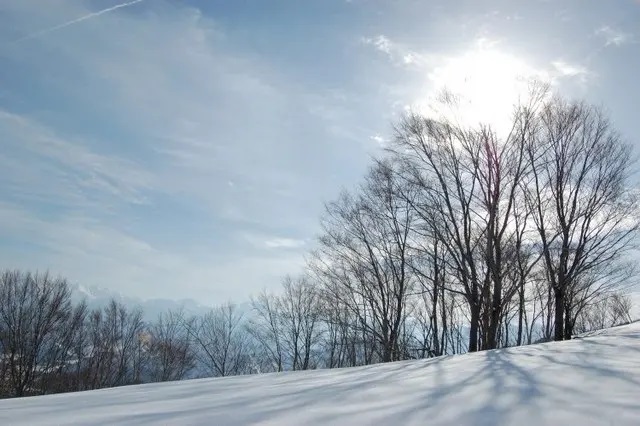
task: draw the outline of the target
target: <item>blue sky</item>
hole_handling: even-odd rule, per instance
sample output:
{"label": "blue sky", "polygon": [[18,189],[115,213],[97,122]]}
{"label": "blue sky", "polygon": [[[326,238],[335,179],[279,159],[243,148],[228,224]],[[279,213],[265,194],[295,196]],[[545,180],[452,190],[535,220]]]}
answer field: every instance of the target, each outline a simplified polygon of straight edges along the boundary
{"label": "blue sky", "polygon": [[438,90],[446,85],[473,98],[470,113],[486,114],[489,120],[512,100],[522,76],[549,80],[559,91],[605,106],[619,129],[632,143],[640,132],[637,114],[640,91],[640,3],[632,1],[434,1],[400,0],[302,1],[144,0],[103,13],[124,1],[98,0],[2,0],[0,12],[0,266],[50,270],[65,276],[72,282],[109,288],[136,297],[193,298],[205,303],[244,299],[264,288],[276,289],[283,274],[298,272],[317,232],[324,203],[358,182],[391,133],[391,125],[407,108],[428,110]]}

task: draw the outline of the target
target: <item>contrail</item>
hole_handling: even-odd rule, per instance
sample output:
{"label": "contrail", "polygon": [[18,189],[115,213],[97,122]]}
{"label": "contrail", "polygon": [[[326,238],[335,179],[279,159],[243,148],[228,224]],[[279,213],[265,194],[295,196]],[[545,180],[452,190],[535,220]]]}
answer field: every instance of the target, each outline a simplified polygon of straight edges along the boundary
{"label": "contrail", "polygon": [[99,16],[116,10],[122,8],[132,6],[145,0],[134,0],[128,2],[116,5],[112,7],[88,14],[81,17],[58,25],[35,32],[20,38],[14,41],[14,43],[18,43],[27,40],[39,37],[46,34],[56,31],[81,22],[90,19],[94,18]]}

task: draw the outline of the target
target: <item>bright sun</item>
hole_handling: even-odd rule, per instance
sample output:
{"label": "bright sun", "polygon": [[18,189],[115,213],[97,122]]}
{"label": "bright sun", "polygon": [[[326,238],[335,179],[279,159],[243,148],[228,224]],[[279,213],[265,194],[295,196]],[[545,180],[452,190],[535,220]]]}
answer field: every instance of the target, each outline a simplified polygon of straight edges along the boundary
{"label": "bright sun", "polygon": [[[514,105],[520,100],[527,97],[532,79],[544,80],[545,76],[531,67],[524,61],[516,57],[490,48],[480,47],[444,61],[442,65],[435,68],[428,74],[428,90],[431,94],[426,101],[416,103],[417,108],[432,115],[436,110],[439,115],[444,115],[466,125],[491,124],[499,132],[507,130]],[[443,111],[442,104],[436,99],[444,90],[458,98],[458,105],[455,111]]]}

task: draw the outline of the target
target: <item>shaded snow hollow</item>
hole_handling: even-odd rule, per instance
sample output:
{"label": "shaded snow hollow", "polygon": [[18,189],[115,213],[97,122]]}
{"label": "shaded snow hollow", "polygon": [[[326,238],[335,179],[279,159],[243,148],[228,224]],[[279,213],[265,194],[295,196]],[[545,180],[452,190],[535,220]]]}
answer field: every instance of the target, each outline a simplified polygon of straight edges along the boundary
{"label": "shaded snow hollow", "polygon": [[392,425],[551,425],[568,424],[591,425],[640,425],[640,323],[633,323],[566,342],[543,344],[456,356],[354,368],[199,380],[135,386],[78,393],[0,401],[0,424],[23,425],[68,425],[143,424],[184,425],[191,424],[214,425]]}

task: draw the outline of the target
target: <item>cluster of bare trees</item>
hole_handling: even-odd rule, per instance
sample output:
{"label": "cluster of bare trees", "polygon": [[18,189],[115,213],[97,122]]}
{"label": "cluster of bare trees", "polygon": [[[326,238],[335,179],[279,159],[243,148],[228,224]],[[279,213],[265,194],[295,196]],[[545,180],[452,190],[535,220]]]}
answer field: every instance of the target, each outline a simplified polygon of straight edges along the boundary
{"label": "cluster of bare trees", "polygon": [[112,301],[102,308],[89,311],[85,303],[73,304],[69,288],[65,280],[44,274],[5,270],[0,276],[0,397],[22,396],[95,389],[140,383],[179,380],[187,377],[218,376],[249,373],[248,365],[250,357],[247,330],[232,305],[221,306],[200,317],[188,317],[181,311],[162,313],[156,321],[149,323],[143,321],[143,311]]}
{"label": "cluster of bare trees", "polygon": [[48,275],[16,271],[5,271],[0,278],[0,396],[18,396],[102,388],[143,382],[143,380],[161,380],[183,378],[181,372],[188,364],[189,356],[179,352],[181,343],[176,343],[175,334],[163,319],[149,327],[142,321],[142,311],[131,310],[113,301],[102,309],[89,311],[84,303],[74,305],[71,300],[71,293],[65,280]]}
{"label": "cluster of bare trees", "polygon": [[314,254],[310,269],[325,305],[341,311],[349,331],[373,343],[365,360],[389,361],[417,356],[432,356],[464,350],[473,351],[530,343],[534,340],[570,340],[578,322],[581,330],[591,321],[584,319],[604,309],[610,313],[597,315],[619,322],[629,316],[613,312],[629,304],[621,294],[635,274],[627,256],[634,248],[639,224],[638,193],[630,184],[633,163],[630,149],[600,110],[586,104],[549,96],[545,89],[536,90],[527,103],[516,106],[510,131],[501,136],[489,126],[464,126],[450,120],[437,120],[414,114],[406,116],[396,127],[396,137],[386,157],[374,165],[361,188],[328,205],[319,248]]}
{"label": "cluster of bare trees", "polygon": [[397,124],[394,142],[383,159],[376,161],[358,189],[344,193],[327,207],[317,248],[310,254],[307,269],[299,277],[285,277],[281,293],[263,293],[252,299],[250,311],[242,312],[232,304],[222,305],[201,316],[192,317],[180,311],[163,314],[154,323],[145,323],[142,312],[113,302],[104,308],[90,311],[84,303],[73,305],[66,281],[46,275],[7,270],[0,277],[0,396],[18,396],[109,387],[137,383],[276,371],[353,366],[526,344],[538,341],[570,339],[574,333],[630,321],[630,299],[623,292],[635,274],[629,259],[640,224],[638,191],[629,183],[634,168],[630,149],[598,108],[549,96],[546,90],[534,91],[528,103],[516,106],[509,134],[499,134],[489,126],[464,126],[452,121],[410,114]]}
{"label": "cluster of bare trees", "polygon": [[310,254],[307,271],[298,279],[286,278],[282,296],[261,295],[253,304],[256,314],[250,330],[269,363],[260,367],[273,370],[340,367],[489,349],[548,340],[568,340],[575,332],[629,321],[630,301],[624,293],[636,274],[629,260],[640,224],[638,193],[630,180],[634,165],[630,149],[598,108],[552,96],[545,87],[535,87],[527,102],[514,107],[510,131],[502,135],[485,125],[465,126],[451,120],[408,115],[396,125],[396,137],[384,158],[375,162],[361,185],[327,204],[317,248]]}
{"label": "cluster of bare trees", "polygon": [[320,357],[323,328],[320,323],[318,294],[307,279],[285,279],[282,294],[263,294],[253,300],[251,312],[243,312],[230,303],[213,308],[204,314],[193,316],[179,310],[162,313],[155,321],[146,322],[140,309],[125,306],[113,300],[102,308],[89,310],[84,302],[72,304],[72,295],[66,280],[45,274],[6,270],[0,274],[0,397],[11,397],[106,388],[131,384],[177,380],[186,378],[227,376],[286,370],[304,370],[324,366]]}

